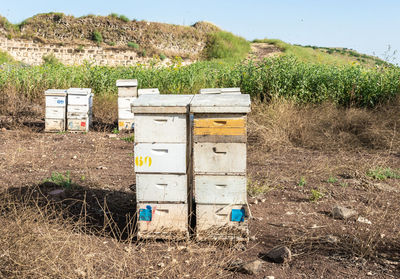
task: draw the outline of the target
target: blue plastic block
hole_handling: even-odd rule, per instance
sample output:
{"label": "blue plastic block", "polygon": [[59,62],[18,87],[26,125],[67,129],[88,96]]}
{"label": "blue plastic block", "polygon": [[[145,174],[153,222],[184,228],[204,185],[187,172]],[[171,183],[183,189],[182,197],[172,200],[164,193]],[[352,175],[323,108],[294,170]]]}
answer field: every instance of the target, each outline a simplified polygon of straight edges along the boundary
{"label": "blue plastic block", "polygon": [[139,221],[152,221],[152,208],[149,204],[148,206],[147,204],[146,209],[139,209]]}
{"label": "blue plastic block", "polygon": [[232,209],[231,216],[231,221],[234,222],[244,222],[245,214],[245,209],[243,208],[241,209]]}

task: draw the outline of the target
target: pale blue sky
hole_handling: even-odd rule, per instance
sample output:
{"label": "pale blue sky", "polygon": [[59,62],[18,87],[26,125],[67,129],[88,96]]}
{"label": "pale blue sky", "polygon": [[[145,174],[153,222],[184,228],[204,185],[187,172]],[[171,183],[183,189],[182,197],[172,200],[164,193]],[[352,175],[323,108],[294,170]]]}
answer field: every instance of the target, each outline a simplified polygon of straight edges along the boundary
{"label": "pale blue sky", "polygon": [[112,12],[123,14],[132,19],[190,25],[198,21],[204,20],[212,22],[223,29],[244,37],[249,40],[257,38],[277,38],[290,43],[309,45],[352,48],[364,53],[377,55],[383,58],[389,44],[393,50],[400,50],[400,1],[390,0],[338,0],[334,1],[314,0],[306,0],[302,1],[288,0],[273,1],[249,0],[214,1],[208,0],[199,1],[161,0],[148,1],[120,0],[85,0],[54,1],[44,0],[17,0],[13,1],[1,0],[0,9],[0,14],[7,17],[11,22],[17,23],[35,14],[54,11],[79,16],[90,14],[107,15]]}

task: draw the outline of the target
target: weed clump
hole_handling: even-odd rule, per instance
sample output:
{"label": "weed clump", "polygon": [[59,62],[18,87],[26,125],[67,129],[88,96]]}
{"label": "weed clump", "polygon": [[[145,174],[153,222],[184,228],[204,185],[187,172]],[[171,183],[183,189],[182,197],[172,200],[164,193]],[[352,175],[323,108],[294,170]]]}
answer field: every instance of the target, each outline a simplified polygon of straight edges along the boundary
{"label": "weed clump", "polygon": [[103,38],[101,33],[99,31],[95,30],[94,32],[93,30],[92,37],[91,36],[92,40],[98,44],[102,43],[103,42]]}
{"label": "weed clump", "polygon": [[222,31],[218,31],[213,33],[209,35],[208,41],[204,51],[206,59],[224,59],[239,60],[243,59],[247,56],[250,51],[250,43],[243,38],[235,35],[229,32]]}

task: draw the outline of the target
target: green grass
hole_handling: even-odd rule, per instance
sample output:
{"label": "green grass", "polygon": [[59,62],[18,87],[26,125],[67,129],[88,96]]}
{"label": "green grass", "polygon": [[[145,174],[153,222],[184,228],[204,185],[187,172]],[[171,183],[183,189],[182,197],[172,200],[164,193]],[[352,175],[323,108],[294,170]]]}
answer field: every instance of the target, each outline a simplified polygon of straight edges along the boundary
{"label": "green grass", "polygon": [[400,69],[396,67],[387,67],[379,69],[371,69],[354,65],[340,66],[324,65],[302,62],[292,56],[282,56],[267,59],[259,63],[225,63],[219,60],[215,61],[201,61],[184,67],[179,63],[175,63],[168,67],[147,67],[143,65],[128,67],[93,66],[88,63],[78,66],[48,65],[25,67],[14,67],[7,71],[0,71],[0,90],[11,89],[33,99],[42,97],[42,93],[49,88],[65,88],[76,87],[91,88],[96,95],[117,95],[117,89],[115,83],[117,79],[128,79],[135,78],[140,81],[140,86],[144,88],[159,88],[164,94],[181,94],[196,93],[200,88],[240,87],[242,92],[249,94],[255,99],[266,101],[276,98],[288,99],[298,103],[307,103],[316,104],[329,101],[343,107],[373,107],[380,104],[386,103],[400,95]]}
{"label": "green grass", "polygon": [[65,175],[61,173],[57,172],[54,172],[50,175],[52,176],[44,181],[46,182],[50,182],[55,184],[65,189],[71,189],[73,185],[70,177],[70,173],[68,170]]}
{"label": "green grass", "polygon": [[134,134],[132,134],[126,137],[121,137],[121,140],[125,141],[129,143],[133,143],[134,141]]}
{"label": "green grass", "polygon": [[99,44],[103,42],[103,38],[101,33],[99,31],[95,30],[92,34],[92,40],[97,43]]}
{"label": "green grass", "polygon": [[264,194],[271,190],[271,187],[268,186],[258,181],[255,181],[249,178],[247,181],[247,190],[248,194],[252,197],[256,197]]}
{"label": "green grass", "polygon": [[318,190],[314,189],[311,189],[311,194],[309,198],[310,201],[312,202],[316,202],[322,198],[324,197],[323,193]]}
{"label": "green grass", "polygon": [[313,63],[334,65],[339,66],[347,65],[358,64],[365,66],[386,65],[388,64],[382,60],[378,58],[363,54],[358,53],[352,50],[347,49],[322,47],[293,45],[282,41],[277,39],[263,39],[261,40],[257,39],[252,42],[263,43],[267,43],[272,44],[279,48],[284,54],[288,55],[292,55],[298,58],[300,61]]}
{"label": "green grass", "polygon": [[138,48],[139,50],[139,45],[136,43],[132,42],[128,42],[127,45],[129,47],[137,50]]}
{"label": "green grass", "polygon": [[336,177],[332,176],[330,176],[327,180],[328,183],[332,184],[337,182],[338,180]]}
{"label": "green grass", "polygon": [[305,177],[301,177],[298,183],[298,186],[303,187],[305,186],[307,182],[306,181]]}
{"label": "green grass", "polygon": [[243,38],[235,35],[229,32],[221,31],[210,34],[204,52],[205,57],[208,59],[219,59],[238,60],[243,59],[247,56],[250,51],[250,43]]}
{"label": "green grass", "polygon": [[11,55],[10,56],[7,52],[1,51],[0,52],[0,64],[7,63],[14,63],[16,62]]}
{"label": "green grass", "polygon": [[377,180],[396,179],[400,179],[400,169],[396,169],[380,167],[375,167],[377,168],[372,169],[367,172],[367,176]]}

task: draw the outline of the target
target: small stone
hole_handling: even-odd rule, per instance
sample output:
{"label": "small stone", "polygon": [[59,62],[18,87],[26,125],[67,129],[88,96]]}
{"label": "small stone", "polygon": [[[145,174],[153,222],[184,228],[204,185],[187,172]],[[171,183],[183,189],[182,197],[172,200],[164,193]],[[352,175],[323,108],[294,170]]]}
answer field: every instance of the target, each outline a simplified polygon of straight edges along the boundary
{"label": "small stone", "polygon": [[51,190],[53,191],[49,192],[49,195],[54,196],[59,196],[63,194],[64,192],[64,190],[62,189],[54,189],[56,190]]}
{"label": "small stone", "polygon": [[335,244],[339,242],[339,241],[338,237],[331,235],[327,235],[325,238],[325,239],[328,243]]}
{"label": "small stone", "polygon": [[188,260],[183,261],[187,264],[189,264],[191,262]]}
{"label": "small stone", "polygon": [[273,276],[268,276],[264,277],[264,279],[275,279],[275,277]]}
{"label": "small stone", "polygon": [[284,214],[288,215],[294,215],[294,212],[290,211],[289,211]]}
{"label": "small stone", "polygon": [[371,221],[365,218],[360,216],[359,218],[358,216],[357,222],[363,223],[371,225],[373,223]]}
{"label": "small stone", "polygon": [[107,134],[107,137],[110,138],[117,138],[117,135],[115,134]]}
{"label": "small stone", "polygon": [[333,218],[338,219],[347,219],[352,217],[358,214],[356,211],[342,206],[335,206],[332,210],[332,214]]}
{"label": "small stone", "polygon": [[157,266],[161,268],[165,267],[165,265],[162,261],[161,263],[158,263]]}
{"label": "small stone", "polygon": [[239,270],[243,272],[244,273],[251,275],[257,274],[261,269],[263,264],[262,261],[258,260],[257,260],[243,264]]}
{"label": "small stone", "polygon": [[265,198],[261,198],[257,200],[260,202],[263,203],[267,200]]}
{"label": "small stone", "polygon": [[77,159],[77,156],[75,155],[71,158],[73,159]]}
{"label": "small stone", "polygon": [[289,248],[285,246],[277,246],[273,248],[264,256],[268,259],[276,263],[282,263],[290,261],[292,256]]}
{"label": "small stone", "polygon": [[95,169],[102,169],[107,170],[107,167],[103,166],[99,166]]}
{"label": "small stone", "polygon": [[373,274],[370,270],[367,274],[367,276],[373,276]]}
{"label": "small stone", "polygon": [[258,204],[258,200],[256,199],[252,201],[251,204]]}
{"label": "small stone", "polygon": [[257,240],[256,235],[255,237],[254,235],[250,237],[251,242],[252,241],[256,241]]}
{"label": "small stone", "polygon": [[2,127],[4,128],[1,128],[1,131],[4,132],[6,131],[6,128]]}
{"label": "small stone", "polygon": [[258,221],[262,221],[263,219],[263,217],[258,217],[256,218]]}

